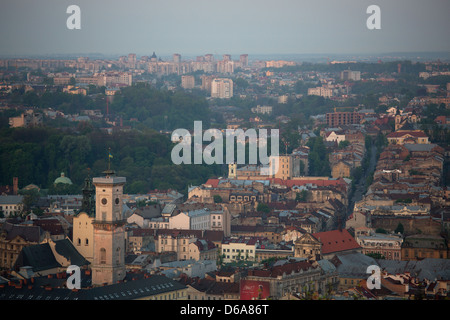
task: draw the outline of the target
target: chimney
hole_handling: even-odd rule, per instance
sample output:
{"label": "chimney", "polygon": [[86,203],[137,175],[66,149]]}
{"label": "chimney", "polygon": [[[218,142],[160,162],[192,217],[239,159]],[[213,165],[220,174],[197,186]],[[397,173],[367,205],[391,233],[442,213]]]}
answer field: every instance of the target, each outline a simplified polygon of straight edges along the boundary
{"label": "chimney", "polygon": [[18,194],[18,177],[13,177],[13,194],[16,195]]}

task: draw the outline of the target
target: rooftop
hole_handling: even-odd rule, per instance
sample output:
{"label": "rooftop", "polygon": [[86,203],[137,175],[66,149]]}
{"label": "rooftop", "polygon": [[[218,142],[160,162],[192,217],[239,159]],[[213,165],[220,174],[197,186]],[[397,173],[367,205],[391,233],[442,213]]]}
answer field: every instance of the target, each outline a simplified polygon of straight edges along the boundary
{"label": "rooftop", "polygon": [[345,228],[341,230],[335,230],[316,233],[311,234],[322,243],[322,253],[326,254],[348,250],[361,248],[354,238],[350,234]]}

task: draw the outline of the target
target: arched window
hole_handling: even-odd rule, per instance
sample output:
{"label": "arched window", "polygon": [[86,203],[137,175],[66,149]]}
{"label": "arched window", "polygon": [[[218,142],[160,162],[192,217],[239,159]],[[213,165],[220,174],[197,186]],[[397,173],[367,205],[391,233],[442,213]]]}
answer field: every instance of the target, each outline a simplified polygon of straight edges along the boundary
{"label": "arched window", "polygon": [[77,245],[81,245],[81,240],[79,237],[77,240]]}
{"label": "arched window", "polygon": [[89,240],[87,237],[85,240],[85,245],[88,246],[89,244]]}

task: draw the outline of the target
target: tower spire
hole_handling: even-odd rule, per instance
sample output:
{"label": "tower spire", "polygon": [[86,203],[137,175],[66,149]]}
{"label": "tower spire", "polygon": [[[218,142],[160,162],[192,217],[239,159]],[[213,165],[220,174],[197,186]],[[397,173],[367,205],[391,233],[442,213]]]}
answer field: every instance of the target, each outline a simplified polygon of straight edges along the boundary
{"label": "tower spire", "polygon": [[92,182],[90,175],[90,170],[88,167],[88,174],[85,180],[84,186],[82,190],[83,195],[82,206],[81,211],[86,213],[90,216],[93,216],[95,213],[95,200],[94,193],[95,191],[93,187]]}

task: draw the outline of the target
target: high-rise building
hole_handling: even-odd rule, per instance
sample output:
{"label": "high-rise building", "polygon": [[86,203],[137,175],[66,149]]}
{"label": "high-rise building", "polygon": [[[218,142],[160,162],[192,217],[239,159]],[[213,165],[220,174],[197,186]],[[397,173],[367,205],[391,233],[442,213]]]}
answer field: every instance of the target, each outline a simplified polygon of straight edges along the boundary
{"label": "high-rise building", "polygon": [[173,55],[173,62],[176,63],[180,63],[181,61],[181,55],[176,53],[174,54]]}
{"label": "high-rise building", "polygon": [[219,73],[234,73],[234,61],[228,60],[221,60],[223,61],[218,61],[216,65],[216,71]]}
{"label": "high-rise building", "polygon": [[195,78],[194,76],[184,75],[181,78],[181,84],[182,88],[187,89],[193,89],[195,86]]}
{"label": "high-rise building", "polygon": [[217,78],[212,80],[211,87],[211,97],[216,98],[229,98],[233,97],[233,82],[231,79],[223,78]]}
{"label": "high-rise building", "polygon": [[132,53],[128,54],[128,58],[127,60],[129,69],[130,68],[135,68],[136,66],[136,54]]}
{"label": "high-rise building", "polygon": [[248,65],[248,54],[243,54],[241,55],[240,56],[240,61],[241,67],[247,67]]}
{"label": "high-rise building", "polygon": [[211,92],[211,84],[214,77],[209,75],[201,75],[201,79],[202,83],[201,85],[201,89],[206,91]]}
{"label": "high-rise building", "polygon": [[123,187],[126,182],[126,177],[116,177],[113,171],[108,170],[105,177],[98,177],[93,179],[93,183],[96,188],[96,214],[93,222],[94,230],[94,247],[92,271],[92,285],[114,284],[124,279],[126,272],[124,257],[125,253],[125,225],[126,221],[122,215],[122,209]]}

